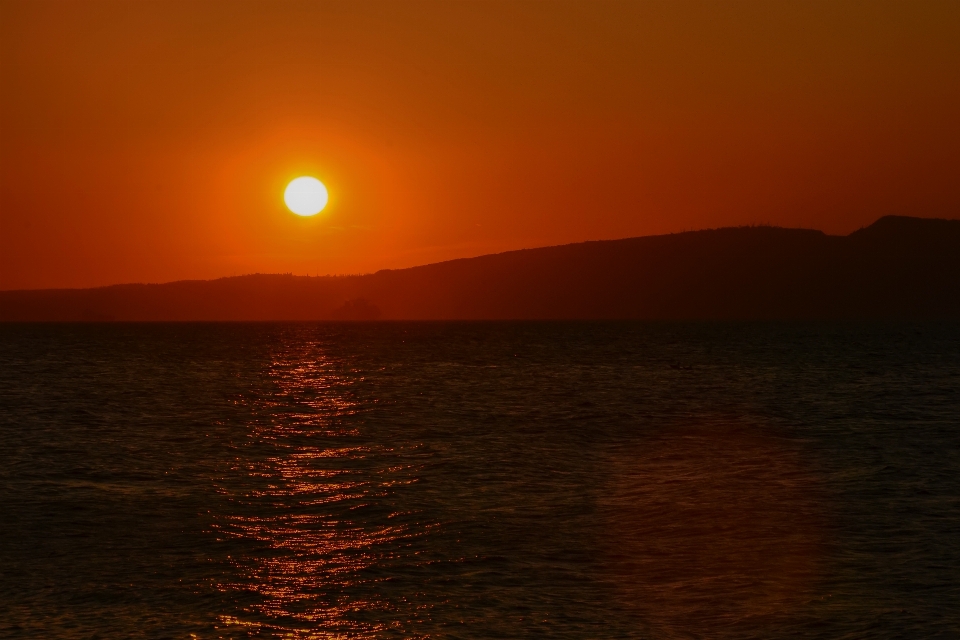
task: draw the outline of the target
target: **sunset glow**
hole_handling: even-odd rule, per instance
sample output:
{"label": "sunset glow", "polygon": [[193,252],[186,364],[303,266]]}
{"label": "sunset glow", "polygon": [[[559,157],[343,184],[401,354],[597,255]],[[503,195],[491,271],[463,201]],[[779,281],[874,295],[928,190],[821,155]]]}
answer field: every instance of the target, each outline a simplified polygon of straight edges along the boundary
{"label": "sunset glow", "polygon": [[[751,224],[809,228],[845,235],[887,214],[956,217],[960,107],[960,12],[957,3],[722,3],[514,2],[230,3],[204,2],[111,3],[90,2],[11,2],[0,20],[0,38],[6,45],[0,80],[0,289],[83,287],[130,282],[161,282],[249,273],[368,273],[521,248]],[[291,179],[315,176],[328,187],[332,200],[309,228],[280,199]]]}

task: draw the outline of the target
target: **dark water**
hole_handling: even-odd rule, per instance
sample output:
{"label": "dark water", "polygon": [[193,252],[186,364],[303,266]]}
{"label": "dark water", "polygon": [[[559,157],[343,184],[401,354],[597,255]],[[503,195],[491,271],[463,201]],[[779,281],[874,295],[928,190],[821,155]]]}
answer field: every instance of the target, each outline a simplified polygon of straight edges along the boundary
{"label": "dark water", "polygon": [[485,324],[262,325],[5,325],[0,333],[0,636],[19,638],[402,638],[960,638],[960,325],[722,325],[493,323]]}

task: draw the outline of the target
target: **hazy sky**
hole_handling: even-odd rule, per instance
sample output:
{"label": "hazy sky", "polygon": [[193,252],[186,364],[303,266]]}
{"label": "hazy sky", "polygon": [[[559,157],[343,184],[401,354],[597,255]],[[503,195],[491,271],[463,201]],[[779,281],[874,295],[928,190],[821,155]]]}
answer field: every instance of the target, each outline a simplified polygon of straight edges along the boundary
{"label": "hazy sky", "polygon": [[[0,289],[52,287],[215,277],[252,272],[355,273],[525,247],[755,223],[818,228],[844,234],[889,213],[960,218],[960,2],[785,2],[440,1],[96,2],[2,2],[0,104]],[[283,187],[297,175],[314,175],[328,184],[329,208],[314,218],[295,217],[283,207]]]}

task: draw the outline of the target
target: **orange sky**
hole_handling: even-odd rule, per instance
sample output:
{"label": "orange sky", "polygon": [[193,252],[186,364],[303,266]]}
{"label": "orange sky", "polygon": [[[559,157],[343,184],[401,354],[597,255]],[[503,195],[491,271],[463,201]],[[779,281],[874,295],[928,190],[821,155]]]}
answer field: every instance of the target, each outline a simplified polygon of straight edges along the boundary
{"label": "orange sky", "polygon": [[[561,1],[321,2],[71,2],[2,2],[0,104],[0,289],[78,286],[215,277],[252,272],[357,273],[524,247],[754,223],[809,227],[844,234],[889,213],[960,218],[960,2],[648,2]],[[331,193],[330,207],[312,219],[286,212],[281,195],[288,179],[307,174],[323,179]]]}

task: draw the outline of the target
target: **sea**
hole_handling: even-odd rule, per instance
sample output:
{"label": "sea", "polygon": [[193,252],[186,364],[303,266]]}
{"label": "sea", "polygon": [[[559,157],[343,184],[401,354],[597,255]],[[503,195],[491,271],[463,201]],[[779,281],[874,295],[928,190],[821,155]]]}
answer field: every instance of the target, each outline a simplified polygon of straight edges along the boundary
{"label": "sea", "polygon": [[251,638],[318,639],[387,638],[887,639],[960,638],[960,323],[383,322],[379,323],[0,324],[0,638]]}

